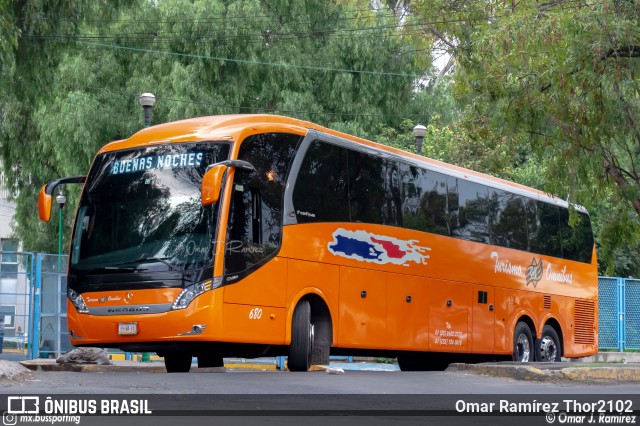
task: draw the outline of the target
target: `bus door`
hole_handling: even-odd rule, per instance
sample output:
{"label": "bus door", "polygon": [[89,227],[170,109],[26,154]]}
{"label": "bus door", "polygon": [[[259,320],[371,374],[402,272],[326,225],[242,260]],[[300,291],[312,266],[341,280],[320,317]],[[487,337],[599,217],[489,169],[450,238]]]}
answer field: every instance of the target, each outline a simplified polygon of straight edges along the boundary
{"label": "bus door", "polygon": [[472,328],[472,353],[494,353],[495,321],[495,289],[491,287],[475,285],[473,293]]}

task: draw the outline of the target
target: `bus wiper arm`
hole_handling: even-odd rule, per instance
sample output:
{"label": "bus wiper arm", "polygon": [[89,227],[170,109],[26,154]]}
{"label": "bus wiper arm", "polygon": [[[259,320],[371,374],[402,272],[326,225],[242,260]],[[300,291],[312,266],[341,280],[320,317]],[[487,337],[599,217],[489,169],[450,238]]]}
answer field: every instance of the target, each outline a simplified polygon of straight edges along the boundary
{"label": "bus wiper arm", "polygon": [[140,263],[153,261],[162,263],[166,265],[172,270],[179,272],[183,272],[184,271],[180,269],[175,266],[166,260],[166,259],[170,259],[170,257],[149,257],[145,258],[137,259],[136,260],[124,262],[119,264],[120,265],[124,265],[134,263]]}
{"label": "bus wiper arm", "polygon": [[[84,270],[80,269],[83,273],[93,274],[105,272],[136,272],[145,271],[148,269],[144,269],[129,267],[121,267],[122,264],[116,264],[118,265],[113,265],[93,268]],[[130,263],[129,261],[125,263]]]}

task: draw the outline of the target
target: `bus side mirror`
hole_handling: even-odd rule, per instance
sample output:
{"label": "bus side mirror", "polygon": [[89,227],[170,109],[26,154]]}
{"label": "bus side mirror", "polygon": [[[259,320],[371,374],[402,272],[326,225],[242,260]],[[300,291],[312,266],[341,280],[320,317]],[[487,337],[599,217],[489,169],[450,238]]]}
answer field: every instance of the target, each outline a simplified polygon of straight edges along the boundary
{"label": "bus side mirror", "polygon": [[38,210],[40,219],[45,222],[49,222],[51,213],[52,201],[53,194],[59,185],[76,184],[84,184],[86,180],[86,176],[74,176],[57,179],[49,182],[47,184],[43,185],[39,193],[38,200]]}
{"label": "bus side mirror", "polygon": [[52,199],[52,194],[47,194],[45,190],[48,184],[44,184],[39,192],[38,203],[38,208],[40,220],[45,222],[49,222],[51,213]]}
{"label": "bus side mirror", "polygon": [[227,169],[227,166],[223,164],[218,164],[206,171],[202,181],[201,201],[203,205],[209,205],[217,202],[220,196],[224,174]]}

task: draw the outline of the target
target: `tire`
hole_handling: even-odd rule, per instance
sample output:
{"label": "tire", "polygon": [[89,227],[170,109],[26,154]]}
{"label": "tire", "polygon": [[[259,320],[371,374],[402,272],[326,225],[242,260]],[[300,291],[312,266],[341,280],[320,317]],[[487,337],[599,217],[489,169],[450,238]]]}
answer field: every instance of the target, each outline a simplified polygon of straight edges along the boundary
{"label": "tire", "polygon": [[190,371],[192,359],[192,354],[189,352],[167,352],[164,357],[165,367],[168,373],[185,373]]}
{"label": "tire", "polygon": [[224,367],[224,362],[223,357],[217,354],[213,353],[214,354],[209,353],[205,354],[198,354],[197,356],[198,364],[198,368]]}
{"label": "tire", "polygon": [[289,350],[288,365],[288,369],[293,372],[299,372],[308,371],[311,365],[311,361],[314,343],[314,327],[311,321],[311,311],[309,301],[300,301],[295,309],[292,320],[292,331],[291,342]]}
{"label": "tire", "polygon": [[545,325],[542,332],[542,336],[540,340],[536,341],[536,361],[543,362],[560,362],[562,353],[560,340],[556,331],[551,325]]}
{"label": "tire", "polygon": [[531,331],[528,325],[523,322],[518,322],[514,330],[513,347],[513,351],[512,360],[518,362],[531,362],[534,358],[534,344]]}

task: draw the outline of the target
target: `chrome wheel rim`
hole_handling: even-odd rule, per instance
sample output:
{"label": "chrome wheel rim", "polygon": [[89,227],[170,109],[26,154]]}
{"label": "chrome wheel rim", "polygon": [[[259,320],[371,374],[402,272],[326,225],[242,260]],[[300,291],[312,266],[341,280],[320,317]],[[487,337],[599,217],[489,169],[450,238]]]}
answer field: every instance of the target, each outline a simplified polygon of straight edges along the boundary
{"label": "chrome wheel rim", "polygon": [[546,361],[555,361],[558,353],[558,349],[553,339],[548,336],[544,336],[541,341],[540,346],[540,350],[541,360]]}
{"label": "chrome wheel rim", "polygon": [[530,343],[528,337],[523,333],[518,336],[517,341],[517,346],[518,360],[521,362],[529,362],[530,358],[531,349],[530,348]]}

